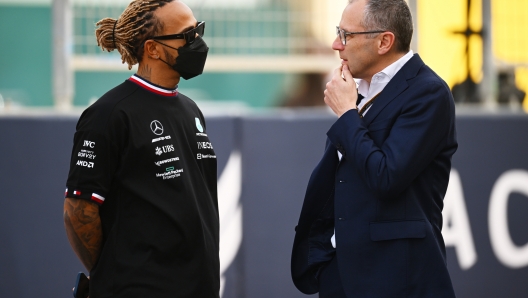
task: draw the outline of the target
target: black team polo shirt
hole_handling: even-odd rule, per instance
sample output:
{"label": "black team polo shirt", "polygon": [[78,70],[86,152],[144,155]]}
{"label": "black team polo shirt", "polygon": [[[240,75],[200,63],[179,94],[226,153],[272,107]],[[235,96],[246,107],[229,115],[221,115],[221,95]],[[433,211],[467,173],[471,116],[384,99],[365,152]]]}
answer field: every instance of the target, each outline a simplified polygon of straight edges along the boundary
{"label": "black team polo shirt", "polygon": [[203,115],[195,103],[175,90],[166,90],[135,75],[128,80],[111,90],[83,112],[77,124],[66,192],[67,197],[89,200],[100,205],[99,209],[103,230],[103,243],[102,252],[96,265],[90,273],[90,298],[179,297],[219,297],[219,225],[217,195],[217,167],[216,156],[208,137]]}

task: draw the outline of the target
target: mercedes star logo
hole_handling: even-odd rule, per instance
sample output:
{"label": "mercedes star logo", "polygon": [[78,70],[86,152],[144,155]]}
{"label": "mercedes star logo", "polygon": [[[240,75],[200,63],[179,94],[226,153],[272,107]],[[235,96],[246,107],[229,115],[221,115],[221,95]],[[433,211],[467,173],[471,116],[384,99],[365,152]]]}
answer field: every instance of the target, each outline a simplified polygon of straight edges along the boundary
{"label": "mercedes star logo", "polygon": [[150,127],[153,133],[157,135],[162,135],[164,130],[162,124],[157,120],[155,120],[151,122]]}

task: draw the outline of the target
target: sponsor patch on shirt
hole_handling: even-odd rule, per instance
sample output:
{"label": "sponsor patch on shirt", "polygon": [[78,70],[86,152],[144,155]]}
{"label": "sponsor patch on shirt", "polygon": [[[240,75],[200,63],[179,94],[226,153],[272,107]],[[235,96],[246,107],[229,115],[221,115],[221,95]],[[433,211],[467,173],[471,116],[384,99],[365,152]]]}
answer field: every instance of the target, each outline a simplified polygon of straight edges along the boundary
{"label": "sponsor patch on shirt", "polygon": [[162,154],[171,152],[175,151],[174,147],[171,143],[170,145],[160,146],[162,147],[156,147],[155,150],[155,154],[158,155],[162,155]]}
{"label": "sponsor patch on shirt", "polygon": [[198,148],[199,149],[213,149],[213,147],[211,143],[209,142],[197,142]]}
{"label": "sponsor patch on shirt", "polygon": [[80,166],[90,168],[94,168],[94,162],[89,162],[81,160],[78,160],[76,164],[78,166]]}
{"label": "sponsor patch on shirt", "polygon": [[195,117],[196,128],[197,128],[199,132],[203,133],[204,131],[199,118]]}
{"label": "sponsor patch on shirt", "polygon": [[168,167],[167,169],[166,167],[166,172],[162,173],[156,173],[156,177],[161,178],[164,180],[176,178],[181,176],[181,173],[183,173],[183,169],[176,169],[173,167]]}
{"label": "sponsor patch on shirt", "polygon": [[86,149],[81,149],[81,150],[77,155],[78,157],[85,158],[93,160],[97,157],[96,156],[93,151],[85,150]]}
{"label": "sponsor patch on shirt", "polygon": [[175,161],[179,161],[179,157],[175,157],[175,158],[166,159],[164,160],[155,162],[156,165],[159,166],[163,164],[169,163]]}
{"label": "sponsor patch on shirt", "polygon": [[94,148],[95,148],[95,142],[93,142],[88,140],[84,140],[83,146],[85,147]]}
{"label": "sponsor patch on shirt", "polygon": [[167,140],[171,139],[171,136],[169,135],[165,136],[164,136],[157,138],[152,139],[152,143],[159,142],[157,141]]}
{"label": "sponsor patch on shirt", "polygon": [[150,125],[150,127],[152,131],[155,135],[159,135],[163,134],[164,130],[163,126],[160,121],[156,120],[153,120]]}
{"label": "sponsor patch on shirt", "polygon": [[80,150],[76,154],[79,159],[75,162],[75,165],[78,166],[89,168],[94,168],[95,164],[96,155],[94,151],[90,149],[95,149],[96,142],[89,140],[83,140],[82,146]]}

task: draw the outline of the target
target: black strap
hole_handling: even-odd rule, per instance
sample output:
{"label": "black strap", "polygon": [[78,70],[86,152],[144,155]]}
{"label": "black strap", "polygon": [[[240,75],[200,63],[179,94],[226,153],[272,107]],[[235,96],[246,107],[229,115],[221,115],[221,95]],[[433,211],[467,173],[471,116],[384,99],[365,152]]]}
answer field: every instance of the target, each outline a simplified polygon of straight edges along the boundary
{"label": "black strap", "polygon": [[360,118],[364,118],[363,117],[367,109],[373,104],[376,99],[381,93],[380,91],[378,94],[377,94],[371,99],[358,111]]}
{"label": "black strap", "polygon": [[356,105],[357,107],[360,103],[363,98],[364,100],[364,96],[362,94],[358,93],[357,102],[356,100]]}

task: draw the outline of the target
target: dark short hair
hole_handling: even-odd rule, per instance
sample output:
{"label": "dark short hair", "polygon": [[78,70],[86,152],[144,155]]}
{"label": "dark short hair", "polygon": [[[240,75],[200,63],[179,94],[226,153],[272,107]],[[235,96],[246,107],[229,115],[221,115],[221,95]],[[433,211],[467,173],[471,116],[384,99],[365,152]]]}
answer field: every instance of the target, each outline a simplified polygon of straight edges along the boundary
{"label": "dark short hair", "polygon": [[[413,25],[411,12],[405,0],[367,0],[363,18],[361,23],[364,28],[369,31],[384,30],[394,33],[395,37],[395,45],[398,52],[409,52],[413,31]],[[349,0],[349,3],[354,2],[358,0]]]}

